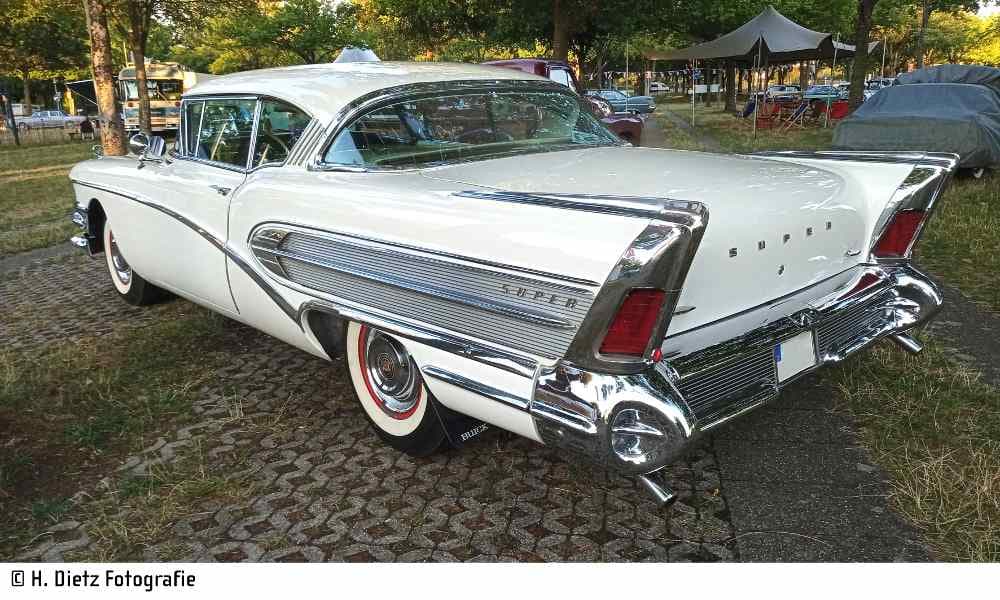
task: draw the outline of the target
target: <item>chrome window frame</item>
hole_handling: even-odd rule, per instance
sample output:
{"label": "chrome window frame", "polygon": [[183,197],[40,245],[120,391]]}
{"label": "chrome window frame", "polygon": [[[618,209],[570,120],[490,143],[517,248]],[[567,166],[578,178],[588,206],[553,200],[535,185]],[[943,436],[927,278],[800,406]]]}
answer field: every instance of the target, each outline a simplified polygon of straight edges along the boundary
{"label": "chrome window frame", "polygon": [[[249,174],[261,169],[285,166],[293,155],[294,145],[289,153],[281,163],[267,163],[251,168],[263,103],[267,101],[274,101],[283,103],[296,109],[309,118],[304,131],[316,121],[315,116],[294,103],[281,98],[268,95],[241,94],[237,95],[225,94],[221,95],[195,95],[182,97],[180,111],[180,120],[178,128],[178,140],[170,154],[171,158],[187,161],[241,173]],[[185,150],[187,143],[186,126],[186,108],[189,102],[207,102],[213,100],[254,100],[255,104],[249,151],[246,163],[243,167],[233,164],[199,158],[177,151],[178,146]],[[199,132],[203,124],[204,108],[200,117]]]}
{"label": "chrome window frame", "polygon": [[[351,165],[326,162],[324,158],[329,149],[343,130],[352,125],[355,121],[373,111],[396,103],[427,98],[446,93],[531,92],[555,92],[572,98],[579,106],[581,113],[590,114],[579,95],[562,85],[548,79],[531,80],[511,79],[475,79],[471,80],[452,80],[406,84],[377,90],[361,96],[344,106],[333,119],[311,160],[307,161],[306,166],[309,171],[321,171],[363,173],[367,172],[396,173],[428,169],[440,165],[428,165],[416,167],[390,168],[371,165]],[[599,126],[607,129],[601,121],[590,115]],[[612,138],[619,139],[612,132],[607,131]],[[608,146],[626,145],[623,143],[612,143]]]}

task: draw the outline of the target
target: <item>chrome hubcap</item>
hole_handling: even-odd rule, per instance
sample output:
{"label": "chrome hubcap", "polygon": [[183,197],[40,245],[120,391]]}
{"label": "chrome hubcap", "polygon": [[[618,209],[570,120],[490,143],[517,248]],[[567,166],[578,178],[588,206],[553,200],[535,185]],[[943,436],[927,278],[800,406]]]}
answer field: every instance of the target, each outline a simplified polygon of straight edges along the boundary
{"label": "chrome hubcap", "polygon": [[366,374],[370,384],[370,388],[381,408],[390,416],[397,418],[404,418],[412,412],[418,403],[420,394],[420,383],[419,374],[414,362],[400,342],[378,330],[366,328],[363,346]]}
{"label": "chrome hubcap", "polygon": [[132,272],[131,268],[123,257],[114,237],[113,233],[109,233],[109,246],[108,250],[112,265],[112,269],[116,278],[124,285],[128,285],[131,279]]}

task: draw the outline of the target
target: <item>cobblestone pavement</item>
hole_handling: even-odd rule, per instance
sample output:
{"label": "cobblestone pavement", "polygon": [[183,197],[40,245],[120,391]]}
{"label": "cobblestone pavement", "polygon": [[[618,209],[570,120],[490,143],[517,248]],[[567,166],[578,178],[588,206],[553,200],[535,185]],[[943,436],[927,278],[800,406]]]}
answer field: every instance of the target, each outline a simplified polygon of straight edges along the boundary
{"label": "cobblestone pavement", "polygon": [[[658,508],[631,480],[562,461],[554,451],[515,436],[495,431],[477,443],[427,459],[411,459],[381,444],[368,427],[340,365],[327,363],[236,323],[242,342],[214,380],[199,390],[194,422],[174,429],[140,453],[128,457],[112,477],[146,473],[153,465],[174,461],[197,448],[219,473],[253,483],[250,496],[235,503],[203,502],[173,524],[170,535],[135,558],[149,560],[538,561],[925,560],[929,556],[915,534],[887,508],[880,473],[856,446],[848,424],[827,410],[832,393],[819,379],[809,379],[786,393],[783,400],[723,430],[669,469],[669,481],[681,497],[671,510]],[[130,308],[113,296],[102,262],[73,255],[46,257],[0,274],[0,336],[5,346],[25,350],[69,343],[122,327],[141,327],[152,318],[150,311]],[[17,558],[55,562],[96,545],[85,524],[70,520],[58,524]]]}

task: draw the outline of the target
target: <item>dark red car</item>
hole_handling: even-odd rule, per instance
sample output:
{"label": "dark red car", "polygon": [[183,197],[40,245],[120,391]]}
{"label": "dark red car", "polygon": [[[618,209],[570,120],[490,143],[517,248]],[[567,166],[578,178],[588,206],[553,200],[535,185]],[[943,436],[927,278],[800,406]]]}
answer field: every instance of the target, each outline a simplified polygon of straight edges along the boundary
{"label": "dark red car", "polygon": [[512,69],[542,76],[567,86],[578,94],[595,118],[599,119],[606,127],[620,138],[637,146],[640,145],[644,122],[641,117],[630,115],[616,115],[609,103],[603,99],[584,95],[572,70],[566,62],[540,58],[489,61],[482,64]]}

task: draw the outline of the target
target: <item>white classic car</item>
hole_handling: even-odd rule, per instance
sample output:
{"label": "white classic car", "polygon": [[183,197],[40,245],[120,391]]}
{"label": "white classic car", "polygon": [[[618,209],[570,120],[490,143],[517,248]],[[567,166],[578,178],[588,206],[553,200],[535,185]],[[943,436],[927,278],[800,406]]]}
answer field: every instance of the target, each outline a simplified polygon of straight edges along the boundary
{"label": "white classic car", "polygon": [[168,154],[162,138],[133,137],[134,155],[81,162],[70,173],[76,196],[77,245],[105,256],[112,284],[126,302],[145,305],[175,293],[324,358],[344,357],[359,400],[379,436],[400,451],[423,456],[445,445],[459,446],[494,425],[638,478],[665,504],[674,497],[657,473],[702,434],[771,399],[792,380],[887,337],[916,352],[921,345],[906,333],[934,316],[942,300],[934,284],[911,264],[911,250],[957,160],[950,154],[792,153],[738,157],[628,146],[604,129],[565,86],[514,70],[450,64],[344,63],[247,72],[214,79],[183,96],[181,136]]}
{"label": "white classic car", "polygon": [[68,115],[60,110],[40,110],[34,112],[29,116],[16,117],[16,121],[18,128],[22,131],[27,131],[31,129],[52,128],[78,129],[83,121],[87,120],[86,117]]}

